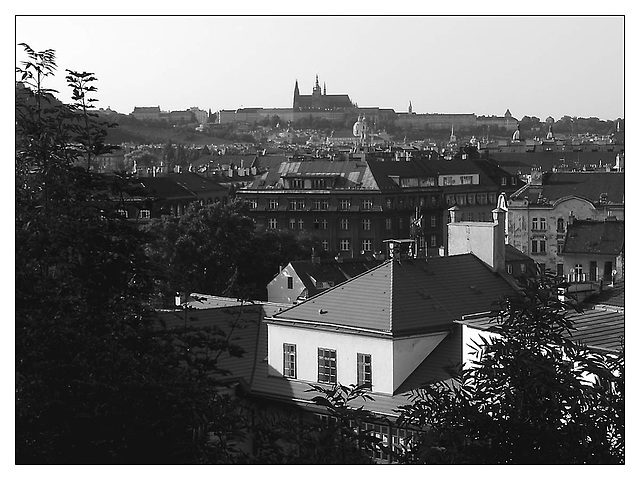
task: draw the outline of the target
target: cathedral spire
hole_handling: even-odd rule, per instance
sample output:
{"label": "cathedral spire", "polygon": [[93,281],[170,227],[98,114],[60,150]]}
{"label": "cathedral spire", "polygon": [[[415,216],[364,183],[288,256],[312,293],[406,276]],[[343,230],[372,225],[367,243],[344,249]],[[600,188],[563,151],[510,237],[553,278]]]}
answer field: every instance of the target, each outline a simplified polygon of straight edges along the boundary
{"label": "cathedral spire", "polygon": [[413,112],[412,105],[411,101],[409,102],[408,113],[412,113]]}

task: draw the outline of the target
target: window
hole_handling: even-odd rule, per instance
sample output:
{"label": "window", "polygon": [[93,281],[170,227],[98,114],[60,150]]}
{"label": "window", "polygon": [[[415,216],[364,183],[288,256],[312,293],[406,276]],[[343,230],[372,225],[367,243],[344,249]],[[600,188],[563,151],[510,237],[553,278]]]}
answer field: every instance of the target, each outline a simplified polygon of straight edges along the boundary
{"label": "window", "polygon": [[371,250],[372,245],[372,241],[369,239],[363,239],[362,242],[362,251],[365,252],[370,252]]}
{"label": "window", "polygon": [[329,247],[329,243],[328,240],[324,239],[326,240],[322,240],[321,243],[322,248],[324,251],[328,251]]}
{"label": "window", "polygon": [[557,223],[557,232],[560,233],[564,233],[565,229],[565,223],[563,218],[558,218]]}
{"label": "window", "polygon": [[247,199],[247,201],[251,210],[256,210],[258,206],[258,202],[257,199],[253,198],[249,198],[251,199]]}
{"label": "window", "polygon": [[477,194],[477,203],[481,205],[485,205],[487,202],[487,194],[485,193],[481,193]]}
{"label": "window", "polygon": [[271,210],[277,210],[278,208],[278,199],[274,198],[270,198],[268,201],[268,209]]}
{"label": "window", "polygon": [[292,218],[290,219],[289,220],[289,228],[291,229],[295,229],[296,227],[296,219]]}
{"label": "window", "polygon": [[488,203],[491,205],[495,205],[496,203],[496,198],[495,193],[489,193],[488,196]]}
{"label": "window", "polygon": [[546,219],[545,217],[541,217],[540,220],[540,230],[546,230]]}
{"label": "window", "polygon": [[340,221],[340,229],[343,230],[348,230],[349,228],[349,220],[345,218],[341,218]]}
{"label": "window", "polygon": [[468,194],[467,197],[467,201],[469,205],[475,205],[476,201],[476,197],[475,194]]}
{"label": "window", "polygon": [[393,209],[393,199],[391,198],[386,198],[386,207],[389,209]]}
{"label": "window", "polygon": [[340,239],[340,244],[339,242],[340,250],[341,251],[345,251],[343,252],[350,251],[350,239]]}
{"label": "window", "polygon": [[119,216],[122,218],[128,218],[128,211],[124,209],[118,209],[117,212],[118,216]]}
{"label": "window", "polygon": [[538,219],[539,218],[536,217],[532,218],[532,230],[538,230]]}
{"label": "window", "polygon": [[336,351],[334,350],[323,348],[318,348],[318,382],[335,384],[337,381],[337,362]]}
{"label": "window", "polygon": [[466,203],[466,196],[463,194],[460,194],[456,195],[456,203],[459,205],[464,206]]}
{"label": "window", "polygon": [[430,222],[430,226],[432,227],[436,227],[437,223],[437,217],[435,215],[431,215]]}
{"label": "window", "polygon": [[399,218],[398,221],[398,225],[399,229],[403,229],[404,227],[404,220],[403,218]]}
{"label": "window", "polygon": [[312,188],[315,189],[324,189],[325,187],[325,179],[313,179],[311,180]]}
{"label": "window", "polygon": [[291,182],[291,188],[296,189],[303,189],[304,187],[304,183],[303,179],[292,179]]}
{"label": "window", "polygon": [[362,209],[365,210],[371,210],[373,207],[373,203],[372,199],[363,199],[362,202]]}
{"label": "window", "polygon": [[532,246],[531,253],[539,253],[541,254],[546,253],[546,240],[544,239],[533,239],[532,242]]}
{"label": "window", "polygon": [[328,223],[327,219],[322,219],[321,222],[321,227],[324,231],[325,230],[328,228]]}
{"label": "window", "polygon": [[339,209],[342,210],[349,210],[351,206],[351,202],[350,199],[344,199],[344,198],[339,200]]}
{"label": "window", "polygon": [[561,263],[557,263],[556,267],[557,271],[557,275],[560,276],[564,276],[563,264]]}
{"label": "window", "polygon": [[313,209],[316,210],[321,210],[321,200],[319,199],[314,199],[313,202]]}
{"label": "window", "polygon": [[432,247],[436,247],[437,245],[437,236],[435,235],[431,235],[430,238],[430,246]]}
{"label": "window", "polygon": [[293,277],[289,276],[287,276],[287,287],[289,290],[293,289]]}
{"label": "window", "polygon": [[511,180],[511,185],[516,185],[517,181],[516,177],[512,177]]}
{"label": "window", "polygon": [[367,385],[369,390],[371,389],[372,381],[372,374],[371,355],[369,354],[357,353],[357,385]]}
{"label": "window", "polygon": [[473,176],[469,175],[464,175],[460,177],[461,183],[462,184],[472,184],[473,182]]}
{"label": "window", "polygon": [[300,210],[304,210],[304,199],[289,199],[289,210],[295,210],[293,211]]}
{"label": "window", "polygon": [[558,241],[557,244],[557,254],[559,255],[564,254],[564,242],[562,241]]}
{"label": "window", "polygon": [[448,207],[453,206],[455,203],[455,195],[449,194],[447,195],[446,196],[446,203]]}
{"label": "window", "polygon": [[139,211],[139,215],[141,219],[148,219],[151,217],[151,213],[149,209],[142,209]]}
{"label": "window", "polygon": [[304,220],[302,219],[298,219],[298,229],[303,230],[304,228]]}
{"label": "window", "polygon": [[369,219],[363,219],[362,222],[362,229],[365,231],[370,231],[371,229],[371,220]]}
{"label": "window", "polygon": [[387,230],[391,230],[392,228],[392,219],[390,218],[386,218],[385,221],[385,229]]}
{"label": "window", "polygon": [[268,221],[268,228],[272,229],[276,229],[278,228],[277,219],[273,218],[269,218]]}
{"label": "window", "polygon": [[507,184],[507,178],[505,177],[504,176],[501,180],[501,185],[506,186]]}
{"label": "window", "polygon": [[314,227],[315,230],[316,228],[316,230],[320,228],[320,223],[319,219],[314,219],[313,223]]}
{"label": "window", "polygon": [[507,264],[507,272],[508,274],[512,274],[513,272],[513,266],[511,264]]}
{"label": "window", "polygon": [[291,378],[296,378],[296,344],[288,344],[284,343],[283,346],[283,376]]}

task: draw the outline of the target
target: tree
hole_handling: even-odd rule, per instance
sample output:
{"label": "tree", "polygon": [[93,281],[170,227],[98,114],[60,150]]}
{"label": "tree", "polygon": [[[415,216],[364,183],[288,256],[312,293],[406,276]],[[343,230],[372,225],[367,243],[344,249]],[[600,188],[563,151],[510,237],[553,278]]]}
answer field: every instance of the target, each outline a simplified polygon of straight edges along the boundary
{"label": "tree", "polygon": [[611,356],[592,351],[572,341],[569,336],[573,326],[567,305],[557,300],[557,289],[563,285],[548,277],[524,279],[521,292],[501,300],[495,316],[494,336],[477,344],[477,359],[471,367],[462,371],[456,384],[440,383],[412,392],[411,404],[401,409],[400,424],[416,428],[420,431],[400,460],[408,463],[564,464],[601,463],[624,463],[624,357],[620,354]]}
{"label": "tree", "polygon": [[[56,69],[54,51],[35,52],[24,44],[28,60],[15,70],[24,86],[16,87],[16,365],[16,463],[62,464],[95,463],[193,463],[230,461],[230,452],[224,445],[216,446],[208,442],[208,432],[233,434],[237,424],[232,402],[218,392],[215,358],[220,350],[238,354],[228,342],[224,331],[166,330],[149,305],[154,288],[151,264],[143,252],[146,236],[116,214],[117,202],[112,199],[112,178],[95,173],[81,166],[96,145],[103,144],[102,127],[89,116],[77,124],[76,110],[56,100],[41,82]],[[91,74],[68,73],[76,99],[89,93]]]}

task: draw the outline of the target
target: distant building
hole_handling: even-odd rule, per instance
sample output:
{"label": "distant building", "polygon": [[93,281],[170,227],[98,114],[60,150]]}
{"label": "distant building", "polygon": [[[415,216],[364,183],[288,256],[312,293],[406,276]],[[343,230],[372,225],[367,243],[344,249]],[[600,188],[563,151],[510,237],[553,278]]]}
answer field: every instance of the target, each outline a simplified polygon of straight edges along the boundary
{"label": "distant building", "polygon": [[304,95],[300,94],[297,79],[295,83],[293,98],[293,108],[294,112],[305,111],[347,111],[351,110],[355,107],[347,94],[337,94],[327,95],[326,90],[326,83],[324,86],[324,92],[320,87],[317,74],[313,90],[311,95]]}
{"label": "distant building", "polygon": [[138,107],[136,106],[131,114],[133,116],[138,119],[143,120],[157,120],[161,119],[161,111],[159,106],[155,107]]}

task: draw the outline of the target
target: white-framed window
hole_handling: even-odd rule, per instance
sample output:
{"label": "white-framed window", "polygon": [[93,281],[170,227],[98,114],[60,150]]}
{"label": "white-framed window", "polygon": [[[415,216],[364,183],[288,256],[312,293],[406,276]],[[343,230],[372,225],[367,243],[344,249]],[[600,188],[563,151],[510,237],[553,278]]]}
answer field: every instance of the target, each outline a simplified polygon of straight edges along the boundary
{"label": "white-framed window", "polygon": [[362,229],[365,231],[370,231],[371,229],[371,219],[368,219],[366,218],[362,220]]}
{"label": "white-framed window", "polygon": [[328,220],[326,219],[322,219],[321,222],[321,228],[324,230],[328,229]]}
{"label": "white-framed window", "polygon": [[538,230],[539,225],[537,217],[533,217],[532,220],[532,230]]}
{"label": "white-framed window", "polygon": [[496,205],[496,194],[494,193],[489,193],[488,196],[488,203],[491,205]]}
{"label": "white-framed window", "polygon": [[464,206],[466,203],[466,195],[464,194],[457,194],[456,197],[456,203],[459,205]]}
{"label": "white-framed window", "polygon": [[269,218],[267,222],[268,228],[273,229],[277,229],[278,227],[278,223],[276,218]]}
{"label": "white-framed window", "polygon": [[469,175],[462,175],[460,178],[461,184],[465,185],[472,184],[473,182],[473,176]]}
{"label": "white-framed window", "polygon": [[317,210],[315,211],[321,210],[321,200],[319,199],[314,199],[313,202],[313,210]]}
{"label": "white-framed window", "polygon": [[289,221],[289,229],[295,229],[296,227],[296,219],[294,218],[290,218]]}
{"label": "white-framed window", "polygon": [[507,264],[507,272],[508,274],[512,274],[513,272],[513,266],[511,264]]}
{"label": "white-framed window", "polygon": [[325,189],[325,179],[312,179],[311,181],[311,185],[313,189]]}
{"label": "white-framed window", "polygon": [[328,251],[329,249],[329,241],[325,239],[323,240],[321,240],[321,244],[322,248],[324,251]]}
{"label": "white-framed window", "polygon": [[371,239],[363,239],[362,242],[362,251],[366,252],[370,252],[372,248],[372,243]]}
{"label": "white-framed window", "polygon": [[507,178],[505,177],[503,177],[501,183],[504,186],[508,185],[507,184]]}
{"label": "white-framed window", "polygon": [[437,245],[437,236],[435,235],[431,235],[430,238],[430,246],[432,247],[436,247]]}
{"label": "white-framed window", "polygon": [[284,343],[283,346],[283,376],[291,378],[296,378],[296,345]]}
{"label": "white-framed window", "polygon": [[142,219],[148,219],[151,217],[151,213],[149,209],[141,209],[139,212],[139,217]]}
{"label": "white-framed window", "polygon": [[278,199],[276,198],[270,198],[268,201],[268,209],[271,210],[277,210],[279,205]]}
{"label": "white-framed window", "polygon": [[302,179],[292,179],[291,182],[291,188],[296,189],[303,189],[304,187],[304,180]]}
{"label": "white-framed window", "polygon": [[546,230],[547,227],[546,222],[546,218],[544,217],[540,217],[540,230]]}
{"label": "white-framed window", "polygon": [[116,214],[122,218],[128,218],[128,211],[125,209],[123,209],[121,208],[117,210]]}
{"label": "white-framed window", "polygon": [[247,201],[251,210],[256,210],[258,207],[258,202],[256,198],[248,198]]}
{"label": "white-framed window", "polygon": [[289,210],[298,211],[300,210],[304,210],[305,204],[305,203],[304,199],[289,199]]}
{"label": "white-framed window", "polygon": [[357,385],[367,385],[369,390],[371,389],[372,381],[372,362],[370,354],[361,353],[357,353]]}
{"label": "white-framed window", "polygon": [[303,230],[304,228],[304,220],[302,219],[298,219],[298,229]]}
{"label": "white-framed window", "polygon": [[385,229],[387,230],[391,230],[392,228],[392,219],[390,218],[386,218],[385,221]]}
{"label": "white-framed window", "polygon": [[340,221],[340,229],[343,230],[349,230],[349,220],[345,218],[341,218]]}
{"label": "white-framed window", "polygon": [[350,251],[350,239],[340,239],[339,244],[340,251]]}
{"label": "white-framed window", "polygon": [[477,194],[477,203],[481,205],[485,205],[487,202],[487,194],[485,193],[481,193]]}
{"label": "white-framed window", "polygon": [[336,350],[324,348],[318,348],[318,382],[325,383],[329,383],[333,384],[337,383],[337,357]]}
{"label": "white-framed window", "polygon": [[371,210],[373,207],[373,200],[371,199],[363,199],[362,202],[362,209],[365,210]]}
{"label": "white-framed window", "polygon": [[437,225],[437,219],[436,215],[431,215],[430,220],[430,226],[432,227],[436,227]]}
{"label": "white-framed window", "polygon": [[351,200],[347,198],[343,198],[339,200],[339,209],[342,210],[349,210],[351,206]]}

